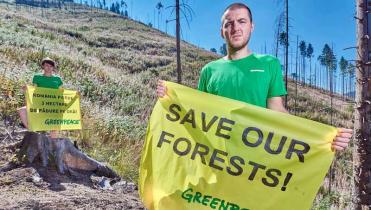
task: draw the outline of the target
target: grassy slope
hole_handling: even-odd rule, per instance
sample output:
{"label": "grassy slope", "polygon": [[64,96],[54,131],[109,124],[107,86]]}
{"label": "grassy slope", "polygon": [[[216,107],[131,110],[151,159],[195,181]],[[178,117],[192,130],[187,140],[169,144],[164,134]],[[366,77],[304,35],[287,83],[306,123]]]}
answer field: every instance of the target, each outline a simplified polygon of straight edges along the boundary
{"label": "grassy slope", "polygon": [[[23,7],[17,11],[13,5],[0,4],[0,83],[3,89],[12,89],[15,99],[0,103],[1,112],[13,113],[15,108],[23,103],[19,87],[22,83],[29,83],[33,73],[39,70],[38,63],[44,55],[54,58],[59,63],[59,70],[68,88],[80,90],[83,98],[82,105],[85,131],[79,132],[66,132],[65,134],[77,139],[86,152],[98,159],[106,161],[120,172],[125,177],[136,180],[140,149],[148,117],[155,101],[154,88],[158,78],[175,81],[175,39],[163,33],[137,22],[123,18],[109,12],[77,6],[75,11],[68,10],[46,9]],[[323,122],[329,123],[329,96],[312,88],[299,86],[297,101],[295,109],[294,84],[289,85],[289,105],[291,112],[297,111],[297,115]],[[186,43],[182,43],[183,76],[185,85],[196,87],[199,71],[203,65],[209,61],[217,58],[214,54],[204,51]],[[335,200],[340,206],[345,205],[349,195],[347,188],[351,169],[346,162],[351,160],[350,150],[341,155],[335,163],[335,174],[338,190],[316,203],[316,207],[326,206]],[[334,125],[352,127],[350,105],[335,98],[335,110]],[[321,199],[328,192],[325,184],[317,199]]]}
{"label": "grassy slope", "polygon": [[[138,152],[145,130],[147,118],[155,101],[154,89],[157,78],[173,80],[175,66],[175,51],[174,39],[158,31],[141,24],[104,11],[92,10],[79,6],[75,12],[53,9],[45,9],[43,18],[40,9],[22,7],[18,12],[14,7],[0,4],[0,37],[1,73],[11,80],[29,83],[33,73],[39,71],[38,64],[44,53],[58,61],[60,73],[63,77],[67,88],[79,89],[84,99],[82,106],[84,112],[85,130],[84,135],[80,137],[87,148],[96,147],[100,144],[119,144],[124,147],[135,148],[131,154],[124,154],[129,150],[110,152],[110,161],[116,163],[123,162],[128,165],[116,165],[122,169],[122,173],[131,176],[136,176]],[[199,50],[194,46],[182,43],[183,51],[182,56],[185,85],[195,86],[198,72],[202,65],[217,57],[209,52]],[[101,154],[103,159],[107,159],[106,154]],[[132,174],[126,170],[134,171]]]}

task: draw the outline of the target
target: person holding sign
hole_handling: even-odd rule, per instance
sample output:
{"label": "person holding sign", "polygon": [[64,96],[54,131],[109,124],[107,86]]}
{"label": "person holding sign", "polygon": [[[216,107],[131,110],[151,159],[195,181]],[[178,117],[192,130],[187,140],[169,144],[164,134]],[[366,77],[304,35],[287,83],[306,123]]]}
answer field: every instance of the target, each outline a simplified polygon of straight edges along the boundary
{"label": "person holding sign", "polygon": [[[287,95],[282,76],[281,66],[278,59],[269,55],[260,55],[252,52],[248,47],[249,40],[254,29],[254,25],[250,8],[246,5],[241,3],[233,3],[225,9],[224,13],[221,19],[221,37],[225,40],[227,47],[227,55],[224,57],[209,63],[202,68],[198,86],[198,90],[209,93],[233,99],[258,106],[281,112],[288,113],[283,104],[282,96]],[[332,149],[340,151],[346,149],[352,135],[352,129],[339,128],[338,133],[332,144]],[[166,87],[161,79],[157,85],[157,97],[163,97],[166,95]]]}
{"label": "person holding sign", "polygon": [[[48,57],[47,57],[42,60],[41,64],[42,70],[43,68],[43,73],[38,73],[33,76],[32,82],[33,86],[47,88],[56,89],[60,89],[63,84],[63,83],[62,79],[58,76],[54,74],[56,65],[54,60]],[[26,128],[28,129],[28,123],[27,112],[26,107],[22,107],[18,109],[18,111],[21,121],[25,127]],[[56,138],[58,134],[57,131],[51,131],[51,133],[50,134],[52,138]],[[26,87],[24,87],[25,91]]]}

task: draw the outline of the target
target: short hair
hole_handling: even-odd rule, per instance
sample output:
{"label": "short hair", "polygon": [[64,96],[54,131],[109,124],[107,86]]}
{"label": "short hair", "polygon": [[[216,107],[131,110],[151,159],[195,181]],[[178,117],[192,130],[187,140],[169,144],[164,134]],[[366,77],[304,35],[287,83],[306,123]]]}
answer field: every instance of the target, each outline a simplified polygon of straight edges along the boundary
{"label": "short hair", "polygon": [[245,8],[248,12],[251,23],[253,21],[252,17],[252,13],[250,9],[246,4],[242,3],[235,3],[231,4],[224,10],[223,15],[221,19],[222,25],[224,20],[224,15],[227,10],[231,9],[240,8]]}
{"label": "short hair", "polygon": [[55,67],[55,63],[51,61],[43,61],[42,64],[42,66],[47,63],[48,64],[49,64],[54,67]]}

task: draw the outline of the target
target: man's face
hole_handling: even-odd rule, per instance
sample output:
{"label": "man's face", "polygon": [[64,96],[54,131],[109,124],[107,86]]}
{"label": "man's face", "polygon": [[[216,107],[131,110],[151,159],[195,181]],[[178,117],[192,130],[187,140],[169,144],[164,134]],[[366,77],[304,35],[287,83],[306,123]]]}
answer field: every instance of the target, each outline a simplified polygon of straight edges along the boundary
{"label": "man's face", "polygon": [[42,67],[46,74],[51,74],[53,72],[54,68],[54,66],[48,63],[44,63],[42,66]]}
{"label": "man's face", "polygon": [[233,8],[226,11],[224,15],[224,18],[221,29],[221,36],[225,39],[227,44],[229,48],[236,50],[240,50],[246,46],[250,38],[250,36],[254,26],[249,17],[248,10],[244,8]]}

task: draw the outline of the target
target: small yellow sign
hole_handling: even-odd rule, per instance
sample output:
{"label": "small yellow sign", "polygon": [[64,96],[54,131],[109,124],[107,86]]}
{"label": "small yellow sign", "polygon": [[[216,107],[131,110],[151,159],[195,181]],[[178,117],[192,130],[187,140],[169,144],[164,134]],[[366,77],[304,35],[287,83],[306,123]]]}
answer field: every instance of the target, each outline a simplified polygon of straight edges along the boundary
{"label": "small yellow sign", "polygon": [[31,131],[65,130],[74,130],[82,128],[81,119],[80,102],[80,98],[76,91],[61,89],[54,89],[37,87],[31,86],[27,86],[26,97],[27,108],[28,124]]}

